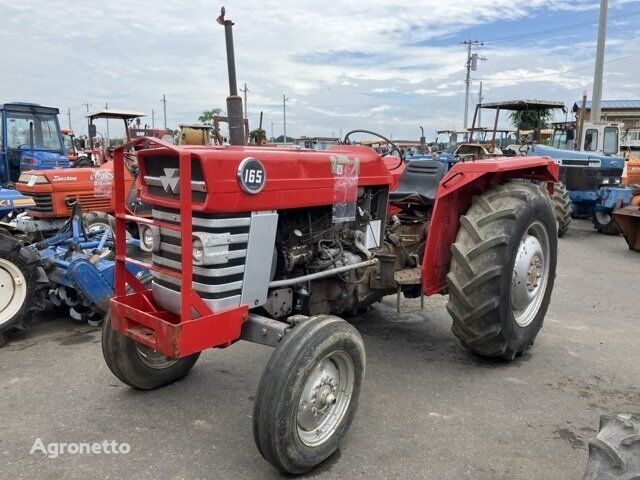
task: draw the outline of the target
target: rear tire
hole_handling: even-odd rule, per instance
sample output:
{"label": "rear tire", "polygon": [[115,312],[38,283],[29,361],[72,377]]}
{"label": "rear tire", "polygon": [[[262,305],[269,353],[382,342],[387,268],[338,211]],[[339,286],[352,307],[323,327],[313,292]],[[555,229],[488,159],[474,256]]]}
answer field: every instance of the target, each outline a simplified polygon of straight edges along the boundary
{"label": "rear tire", "polygon": [[281,472],[296,474],[307,472],[325,460],[334,453],[353,420],[356,411],[365,368],[365,355],[363,341],[355,328],[338,317],[322,315],[305,320],[286,335],[283,341],[272,354],[262,376],[254,405],[253,428],[255,443],[262,456]]}
{"label": "rear tire", "polygon": [[613,217],[610,213],[595,211],[592,215],[592,219],[595,229],[600,233],[608,235],[618,235],[620,232],[618,228],[613,219]]}
{"label": "rear tire", "polygon": [[552,198],[554,206],[554,212],[556,217],[558,229],[558,237],[562,237],[568,230],[571,222],[571,215],[572,211],[571,206],[571,200],[565,185],[561,182],[556,182],[554,186],[554,192]]}
{"label": "rear tire", "polygon": [[450,271],[447,277],[449,292],[447,308],[453,319],[452,331],[466,348],[480,355],[511,360],[532,345],[543,323],[553,288],[557,257],[557,241],[556,222],[549,196],[536,183],[510,182],[492,188],[473,199],[472,206],[460,220],[461,225],[455,242],[452,246],[452,257]]}
{"label": "rear tire", "polygon": [[596,438],[589,443],[589,458],[586,471],[583,480],[632,480],[640,478],[640,414],[618,414],[616,415],[603,415],[600,420],[600,428]]}
{"label": "rear tire", "polygon": [[[199,353],[176,359],[170,358],[139,343],[115,330],[111,327],[110,312],[105,317],[102,333],[102,352],[108,367],[117,378],[130,387],[142,390],[152,390],[173,382],[186,376],[193,367],[199,357]],[[141,280],[145,285],[151,281],[151,275]]]}
{"label": "rear tire", "polygon": [[41,266],[41,262],[38,253],[23,246],[22,242],[9,235],[0,234],[0,333],[22,330],[28,327],[36,313],[45,309],[45,292],[48,286],[46,275]]}

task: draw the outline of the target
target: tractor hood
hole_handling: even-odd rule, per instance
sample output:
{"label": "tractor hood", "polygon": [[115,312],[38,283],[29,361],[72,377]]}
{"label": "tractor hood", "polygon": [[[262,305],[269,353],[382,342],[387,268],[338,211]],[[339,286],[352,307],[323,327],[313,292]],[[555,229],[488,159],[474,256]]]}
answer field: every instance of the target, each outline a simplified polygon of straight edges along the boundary
{"label": "tractor hood", "polygon": [[601,168],[623,169],[625,161],[622,157],[579,151],[560,149],[544,145],[535,144],[531,147],[527,153],[528,156],[548,156],[557,161],[572,160],[578,160],[588,163],[588,166],[597,166]]}
{"label": "tractor hood", "polygon": [[34,168],[42,170],[49,169],[65,169],[70,167],[69,159],[57,152],[38,150],[23,150],[21,153],[21,170],[24,171]]}

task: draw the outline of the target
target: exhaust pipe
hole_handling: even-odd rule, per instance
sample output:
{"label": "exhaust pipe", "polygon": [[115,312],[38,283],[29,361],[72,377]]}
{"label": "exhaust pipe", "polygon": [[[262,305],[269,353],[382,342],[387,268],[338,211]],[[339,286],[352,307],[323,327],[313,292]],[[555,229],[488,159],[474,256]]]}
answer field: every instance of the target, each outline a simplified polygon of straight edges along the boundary
{"label": "exhaust pipe", "polygon": [[221,7],[221,15],[217,18],[217,22],[225,28],[226,53],[227,57],[229,86],[230,93],[226,100],[229,129],[229,143],[232,145],[245,145],[244,119],[242,99],[238,94],[235,65],[235,59],[233,39],[233,27],[234,23],[230,20],[225,19],[225,8]]}

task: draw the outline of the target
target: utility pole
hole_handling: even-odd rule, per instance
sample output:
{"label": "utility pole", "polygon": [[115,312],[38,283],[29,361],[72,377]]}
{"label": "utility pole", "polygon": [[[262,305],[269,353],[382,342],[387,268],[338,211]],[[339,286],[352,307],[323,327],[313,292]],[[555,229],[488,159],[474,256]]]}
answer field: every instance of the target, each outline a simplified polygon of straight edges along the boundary
{"label": "utility pole", "polygon": [[[483,83],[481,80],[479,88],[478,104],[482,104],[483,102]],[[481,115],[482,109],[478,109],[477,120],[477,127],[480,128],[481,126]]]}
{"label": "utility pole", "polygon": [[271,142],[275,141],[274,140],[274,124],[275,123],[271,122]]}
{"label": "utility pole", "polygon": [[287,144],[287,140],[286,121],[286,103],[289,99],[283,94],[283,125],[284,135],[283,140],[285,145]]}
{"label": "utility pole", "polygon": [[472,81],[471,76],[471,71],[477,71],[477,64],[478,60],[486,61],[486,57],[479,57],[477,53],[472,53],[472,47],[485,45],[483,42],[476,40],[468,40],[461,43],[467,46],[467,60],[465,65],[466,69],[465,86],[465,97],[464,120],[463,125],[465,129],[468,127],[468,112],[469,106],[470,86]]}
{"label": "utility pole", "polygon": [[244,112],[245,118],[248,118],[247,101],[247,92],[249,91],[245,82],[244,84],[244,88],[239,90],[243,93],[244,101]]}
{"label": "utility pole", "polygon": [[[109,122],[109,121],[110,120],[106,119],[106,147],[109,148],[110,144]],[[105,110],[108,110],[108,103],[105,103]]]}
{"label": "utility pole", "polygon": [[68,121],[68,126],[69,130],[72,130],[71,121],[71,112],[69,107],[67,111]]}
{"label": "utility pole", "polygon": [[152,109],[152,130],[155,130],[155,111],[156,110]]}
{"label": "utility pole", "polygon": [[608,0],[600,0],[599,24],[598,29],[597,47],[593,87],[591,110],[590,115],[590,121],[599,121],[601,116],[602,89],[604,61],[606,37],[607,20]]}
{"label": "utility pole", "polygon": [[166,112],[166,97],[164,93],[161,101],[163,104],[163,117],[164,127],[165,133],[167,129]]}

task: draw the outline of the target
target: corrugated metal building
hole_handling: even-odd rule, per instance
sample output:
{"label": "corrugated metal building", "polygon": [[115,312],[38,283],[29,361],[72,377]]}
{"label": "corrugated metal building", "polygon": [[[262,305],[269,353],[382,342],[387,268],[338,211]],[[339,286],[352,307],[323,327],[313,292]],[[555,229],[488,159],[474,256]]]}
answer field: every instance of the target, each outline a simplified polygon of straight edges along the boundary
{"label": "corrugated metal building", "polygon": [[[640,128],[640,100],[603,100],[601,108],[602,112],[602,119],[613,122],[621,122],[625,124],[625,130],[631,128]],[[582,101],[574,102],[572,110],[576,115],[578,119]],[[586,110],[587,118],[589,118],[591,106],[591,101],[586,101]]]}

